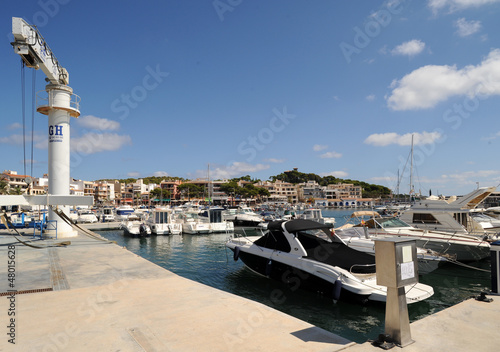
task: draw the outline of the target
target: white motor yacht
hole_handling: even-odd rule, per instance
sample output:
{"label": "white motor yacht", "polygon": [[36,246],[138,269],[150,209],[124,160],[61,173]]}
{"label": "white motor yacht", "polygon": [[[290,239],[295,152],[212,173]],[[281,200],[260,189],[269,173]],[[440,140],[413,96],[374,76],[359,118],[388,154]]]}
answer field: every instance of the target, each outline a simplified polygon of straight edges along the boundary
{"label": "white motor yacht", "polygon": [[[318,223],[310,220],[297,219],[286,221],[274,221],[269,223],[267,232],[261,236],[231,238],[225,245],[233,251],[235,260],[241,259],[246,266],[257,273],[283,282],[295,287],[321,293],[336,300],[374,301],[385,302],[387,297],[387,288],[376,284],[375,257],[369,254],[357,251],[347,246],[336,238],[331,231],[331,225]],[[433,295],[433,287],[418,283],[405,287],[407,303],[414,303],[425,299]]]}
{"label": "white motor yacht", "polygon": [[322,209],[315,208],[311,208],[309,209],[305,209],[303,213],[298,215],[298,218],[303,219],[312,220],[321,223],[326,224],[330,224],[334,225],[335,223],[335,218],[329,217],[323,217],[321,210]]}
{"label": "white motor yacht", "polygon": [[[372,211],[359,211],[352,214],[349,222],[339,228],[335,229],[335,235],[349,247],[375,256],[375,244],[374,240],[387,237],[394,237],[390,235],[386,236],[381,234],[373,235],[365,225],[365,219],[375,218],[383,223],[383,219],[378,212]],[[442,264],[454,259],[454,256],[442,255],[428,248],[426,249],[417,247],[417,252],[418,268],[419,274],[427,274],[437,269]]]}
{"label": "white motor yacht", "polygon": [[150,227],[153,234],[158,235],[178,235],[182,233],[182,224],[174,220],[173,213],[171,209],[167,208],[155,208],[149,215],[145,223]]}
{"label": "white motor yacht", "polygon": [[208,220],[210,229],[210,233],[219,233],[223,232],[225,233],[234,231],[234,224],[230,221],[224,220],[223,216],[224,208],[216,207],[211,207],[199,213],[200,218]]}
{"label": "white motor yacht", "polygon": [[471,217],[472,211],[488,196],[494,191],[496,187],[483,187],[475,190],[464,196],[447,200],[433,196],[418,201],[410,208],[399,215],[399,218],[411,226],[421,229],[435,231],[441,231],[453,234],[474,236],[481,239],[489,235],[484,230],[482,226]]}
{"label": "white motor yacht", "polygon": [[227,209],[223,214],[223,218],[224,220],[233,222],[234,227],[255,228],[260,228],[265,227],[266,223],[261,215],[257,214],[250,208],[246,206],[239,206],[241,207]]}
{"label": "white motor yacht", "polygon": [[147,225],[141,220],[137,217],[131,217],[127,220],[125,220],[120,223],[120,229],[124,231],[124,235],[134,237],[142,237],[151,235],[151,230],[148,225]]}
{"label": "white motor yacht", "polygon": [[131,216],[134,216],[135,210],[129,205],[123,205],[116,208],[116,215],[115,217],[117,221],[121,221],[126,220]]}
{"label": "white motor yacht", "polygon": [[415,239],[418,247],[431,250],[441,255],[449,255],[456,260],[462,262],[468,262],[480,260],[490,256],[490,245],[486,240],[463,233],[453,233],[441,231],[431,231],[413,227],[400,219],[395,217],[382,217],[374,212],[373,217],[354,226],[350,230],[347,226],[334,230],[340,237],[354,231],[358,231],[371,237],[377,236],[381,237],[385,237],[389,236]]}
{"label": "white motor yacht", "polygon": [[182,220],[181,221],[182,227],[182,234],[206,234],[210,233],[210,228],[208,220],[201,219],[196,212],[187,211],[182,213],[178,215],[178,219]]}
{"label": "white motor yacht", "polygon": [[78,216],[75,222],[76,223],[94,223],[98,222],[97,216],[90,210],[86,209],[84,210],[79,210],[78,212]]}

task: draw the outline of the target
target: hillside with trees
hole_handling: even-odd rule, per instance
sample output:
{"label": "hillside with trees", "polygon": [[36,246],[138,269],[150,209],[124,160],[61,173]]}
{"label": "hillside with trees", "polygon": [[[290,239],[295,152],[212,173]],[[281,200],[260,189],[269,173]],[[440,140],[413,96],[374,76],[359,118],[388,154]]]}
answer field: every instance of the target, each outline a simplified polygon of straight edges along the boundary
{"label": "hillside with trees", "polygon": [[326,186],[330,184],[337,184],[344,183],[351,184],[362,187],[363,191],[363,198],[369,198],[386,197],[391,194],[391,190],[384,186],[366,183],[366,182],[348,179],[342,179],[331,176],[322,177],[313,173],[303,173],[296,170],[287,171],[278,175],[269,177],[274,182],[277,180],[294,184],[303,183],[310,181],[316,181],[321,186]]}

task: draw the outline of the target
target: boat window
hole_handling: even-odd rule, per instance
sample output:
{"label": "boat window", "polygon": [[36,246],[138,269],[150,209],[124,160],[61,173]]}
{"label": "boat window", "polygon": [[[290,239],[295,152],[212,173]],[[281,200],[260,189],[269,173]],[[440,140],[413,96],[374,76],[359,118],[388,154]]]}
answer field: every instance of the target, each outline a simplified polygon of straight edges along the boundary
{"label": "boat window", "polygon": [[378,220],[383,228],[406,227],[411,227],[403,221],[398,218],[386,218],[384,219]]}
{"label": "boat window", "polygon": [[414,223],[421,224],[440,224],[439,222],[432,214],[428,213],[414,213],[412,222]]}
{"label": "boat window", "polygon": [[297,234],[300,238],[301,236],[314,237],[323,240],[327,242],[332,242],[331,236],[329,234],[326,229],[313,229],[311,230],[307,230],[298,232]]}
{"label": "boat window", "polygon": [[254,242],[257,245],[265,248],[278,250],[284,252],[290,252],[291,248],[289,243],[285,236],[281,231],[277,230],[269,230],[260,238]]}
{"label": "boat window", "polygon": [[209,212],[210,216],[210,222],[213,223],[221,223],[222,221],[222,211],[220,210],[213,210]]}
{"label": "boat window", "polygon": [[463,213],[454,213],[454,215],[453,216],[456,221],[466,228],[468,227],[467,220],[467,214]]}

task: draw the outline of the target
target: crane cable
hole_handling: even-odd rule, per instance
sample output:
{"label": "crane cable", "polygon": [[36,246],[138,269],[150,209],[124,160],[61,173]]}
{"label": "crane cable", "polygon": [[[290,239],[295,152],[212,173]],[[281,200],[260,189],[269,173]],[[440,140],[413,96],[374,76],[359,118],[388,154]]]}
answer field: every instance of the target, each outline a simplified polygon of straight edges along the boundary
{"label": "crane cable", "polygon": [[34,130],[35,112],[36,98],[35,94],[36,84],[36,70],[32,70],[32,111],[31,132],[31,149],[30,172],[30,176],[33,177],[33,173],[34,153]]}
{"label": "crane cable", "polygon": [[25,65],[23,60],[21,60],[21,78],[22,100],[22,114],[23,136],[23,159],[24,173],[22,174],[26,175],[26,145],[25,147],[26,140],[25,142],[26,136],[26,132],[25,111]]}
{"label": "crane cable", "polygon": [[[22,101],[22,114],[23,136],[23,174],[27,176],[26,142],[26,79],[25,68],[26,66],[23,60],[21,60],[21,79]],[[35,91],[36,87],[36,70],[32,70],[32,77],[31,96],[32,100],[31,105],[31,148],[30,167],[30,171],[29,175],[33,178],[33,171],[34,149],[34,123],[36,99],[36,95]]]}

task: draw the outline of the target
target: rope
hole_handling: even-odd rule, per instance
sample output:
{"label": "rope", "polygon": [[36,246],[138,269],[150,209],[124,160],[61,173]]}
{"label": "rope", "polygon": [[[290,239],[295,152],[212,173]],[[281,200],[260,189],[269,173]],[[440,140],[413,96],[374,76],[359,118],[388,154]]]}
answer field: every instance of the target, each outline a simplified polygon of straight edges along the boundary
{"label": "rope", "polygon": [[68,224],[73,228],[75,228],[85,235],[94,239],[108,243],[112,243],[117,244],[117,242],[115,241],[110,241],[91,231],[87,229],[83,228],[76,224],[61,210],[56,207],[52,206],[51,207],[51,208],[62,220]]}
{"label": "rope", "polygon": [[484,272],[490,273],[492,271],[490,270],[479,268],[462,263],[453,259],[448,259],[448,262],[461,266],[467,268],[479,271]]}
{"label": "rope", "polygon": [[31,240],[26,241],[20,240],[17,236],[24,238],[24,237],[13,225],[6,215],[5,211],[1,216],[1,221],[6,227],[9,231],[13,230],[17,235],[18,236],[14,235],[12,236],[19,242],[24,245],[32,248],[39,249],[54,247],[64,247],[71,244],[71,242],[70,241],[66,241],[55,243],[51,245],[46,245],[42,246],[33,244]]}

